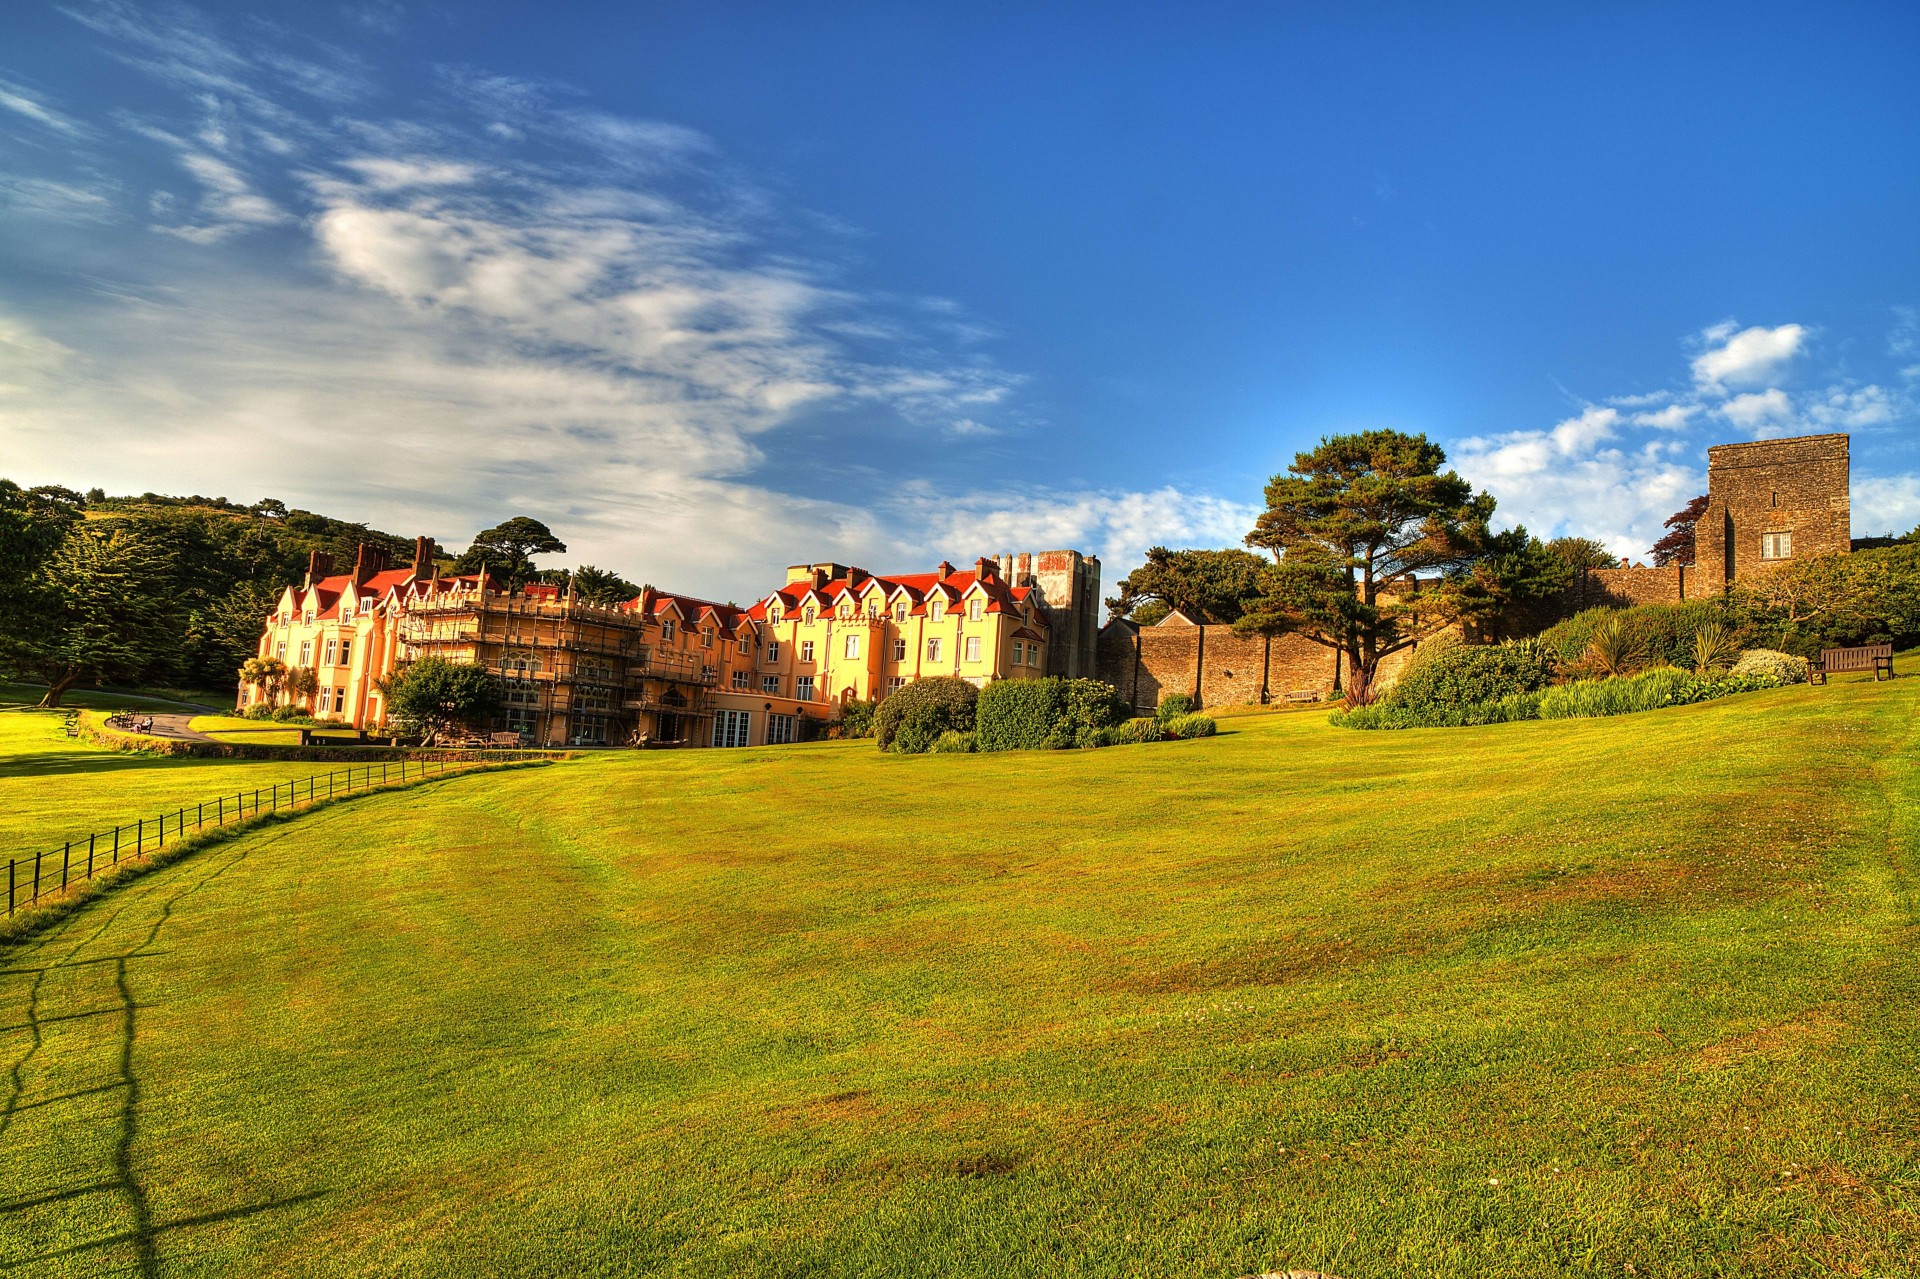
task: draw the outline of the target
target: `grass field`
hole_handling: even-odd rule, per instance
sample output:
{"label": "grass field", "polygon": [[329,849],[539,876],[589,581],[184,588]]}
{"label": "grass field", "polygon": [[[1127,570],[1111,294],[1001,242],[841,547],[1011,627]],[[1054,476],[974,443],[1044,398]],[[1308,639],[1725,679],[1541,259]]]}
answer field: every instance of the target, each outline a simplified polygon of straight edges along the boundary
{"label": "grass field", "polygon": [[58,846],[64,841],[142,817],[152,820],[159,811],[326,771],[326,765],[312,762],[266,763],[165,758],[103,750],[65,736],[61,715],[16,707],[0,707],[0,860]]}
{"label": "grass field", "polygon": [[1228,1276],[1299,1266],[1346,1276],[1915,1274],[1920,1248],[1920,965],[1915,965],[1916,679],[1762,693],[1619,719],[1372,734],[1340,732],[1315,713],[1233,717],[1215,740],[1054,754],[887,758],[865,743],[596,757],[529,773],[459,779],[323,810],[149,875],[0,958],[0,1266],[30,1274]]}

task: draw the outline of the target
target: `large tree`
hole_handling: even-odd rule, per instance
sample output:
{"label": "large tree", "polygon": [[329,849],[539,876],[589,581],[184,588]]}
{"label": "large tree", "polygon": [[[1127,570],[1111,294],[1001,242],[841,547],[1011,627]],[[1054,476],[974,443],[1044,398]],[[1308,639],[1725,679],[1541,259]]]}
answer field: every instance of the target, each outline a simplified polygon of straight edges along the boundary
{"label": "large tree", "polygon": [[1153,622],[1175,608],[1204,623],[1234,623],[1245,612],[1245,601],[1259,595],[1267,561],[1245,550],[1171,550],[1157,545],[1148,550],[1145,563],[1120,580],[1118,595],[1105,601],[1114,614],[1143,622]]}
{"label": "large tree", "polygon": [[1524,529],[1496,535],[1488,528],[1495,502],[1445,466],[1445,451],[1422,436],[1387,429],[1327,438],[1311,451],[1298,453],[1288,473],[1275,476],[1266,488],[1266,507],[1246,542],[1270,551],[1276,562],[1265,574],[1264,591],[1237,624],[1244,633],[1296,633],[1343,655],[1345,695],[1353,706],[1369,703],[1381,660],[1457,622],[1488,617],[1535,587],[1514,577],[1549,571]]}
{"label": "large tree", "polygon": [[1571,570],[1611,569],[1620,566],[1620,560],[1601,543],[1593,539],[1573,536],[1563,536],[1545,543],[1546,548],[1565,562]]}
{"label": "large tree", "polygon": [[109,532],[81,523],[72,527],[34,579],[30,614],[11,638],[14,662],[49,684],[41,706],[59,707],[66,692],[76,683],[131,682],[170,675],[177,657],[179,625],[162,590],[171,568],[166,555],[131,532]]}
{"label": "large tree", "polygon": [[39,595],[45,586],[41,571],[82,517],[84,499],[72,491],[54,485],[25,489],[9,480],[0,479],[0,668],[24,669],[46,613]]}
{"label": "large tree", "polygon": [[379,684],[387,699],[391,717],[406,732],[418,734],[428,746],[453,728],[482,728],[498,714],[503,704],[501,682],[483,666],[429,657],[408,665]]}
{"label": "large tree", "polygon": [[480,572],[483,567],[505,578],[510,587],[517,587],[533,579],[536,571],[532,561],[535,555],[564,553],[568,548],[542,522],[527,516],[517,516],[478,534],[456,562],[457,571],[464,574]]}
{"label": "large tree", "polygon": [[1653,562],[1657,568],[1671,564],[1694,565],[1696,553],[1696,526],[1708,507],[1708,495],[1700,495],[1690,500],[1686,506],[1665,520],[1664,525],[1669,531],[1653,544],[1651,550]]}

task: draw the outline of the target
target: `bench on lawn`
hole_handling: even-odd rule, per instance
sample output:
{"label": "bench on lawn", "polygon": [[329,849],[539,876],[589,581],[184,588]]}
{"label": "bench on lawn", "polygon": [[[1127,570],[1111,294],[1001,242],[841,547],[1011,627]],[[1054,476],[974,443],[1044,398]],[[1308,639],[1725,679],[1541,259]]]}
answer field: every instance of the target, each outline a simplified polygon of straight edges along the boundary
{"label": "bench on lawn", "polygon": [[1833,673],[1874,671],[1876,681],[1894,677],[1891,643],[1865,646],[1824,650],[1817,660],[1810,664],[1809,682],[1825,684],[1826,676]]}
{"label": "bench on lawn", "polygon": [[1286,700],[1291,703],[1309,703],[1321,701],[1321,694],[1314,690],[1295,690],[1286,693]]}
{"label": "bench on lawn", "polygon": [[487,743],[492,747],[519,748],[524,745],[522,733],[516,730],[492,732]]}

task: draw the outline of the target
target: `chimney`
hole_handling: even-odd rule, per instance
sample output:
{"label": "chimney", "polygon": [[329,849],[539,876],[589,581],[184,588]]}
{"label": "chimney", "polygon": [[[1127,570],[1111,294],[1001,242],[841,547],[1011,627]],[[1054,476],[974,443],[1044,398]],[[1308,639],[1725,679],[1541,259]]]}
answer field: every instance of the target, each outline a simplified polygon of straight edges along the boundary
{"label": "chimney", "polygon": [[1031,552],[1024,552],[1017,555],[1015,574],[1016,582],[1020,584],[1030,584],[1028,580],[1033,573],[1032,556]]}
{"label": "chimney", "polygon": [[981,557],[976,560],[975,571],[976,580],[984,582],[992,576],[991,563],[986,557]]}
{"label": "chimney", "polygon": [[822,588],[830,579],[831,570],[826,566],[811,566],[810,574],[812,586],[816,589]]}
{"label": "chimney", "polygon": [[353,577],[356,584],[364,584],[374,575],[384,570],[387,566],[388,554],[384,548],[361,543],[358,547]]}
{"label": "chimney", "polygon": [[427,580],[437,575],[436,571],[437,547],[434,539],[426,536],[416,537],[413,556],[413,579],[418,580]]}
{"label": "chimney", "polygon": [[315,550],[310,553],[308,566],[302,588],[309,588],[317,582],[331,573],[332,558],[329,553]]}
{"label": "chimney", "polygon": [[871,576],[866,570],[851,566],[847,571],[847,580],[850,586],[857,587]]}
{"label": "chimney", "polygon": [[939,578],[943,580],[953,573],[953,566],[949,561],[942,560],[937,566],[936,573]]}

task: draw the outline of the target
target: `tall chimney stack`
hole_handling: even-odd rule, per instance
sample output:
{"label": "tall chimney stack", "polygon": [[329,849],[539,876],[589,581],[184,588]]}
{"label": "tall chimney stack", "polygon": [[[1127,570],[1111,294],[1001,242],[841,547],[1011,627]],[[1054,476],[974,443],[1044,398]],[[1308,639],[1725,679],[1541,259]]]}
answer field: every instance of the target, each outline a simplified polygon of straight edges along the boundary
{"label": "tall chimney stack", "polygon": [[426,536],[418,536],[415,542],[413,558],[413,576],[415,580],[428,580],[436,575],[437,546],[433,538]]}
{"label": "tall chimney stack", "polygon": [[315,550],[310,553],[308,566],[302,588],[310,588],[317,582],[331,573],[333,559],[329,553]]}

